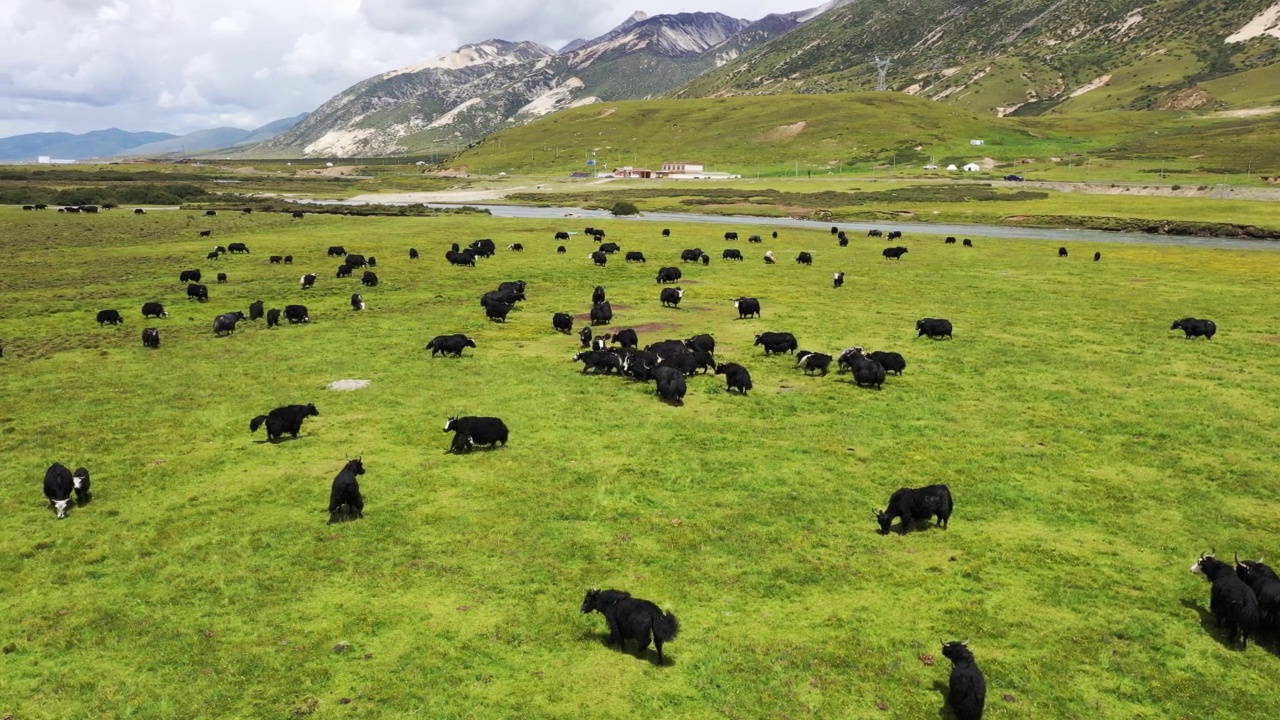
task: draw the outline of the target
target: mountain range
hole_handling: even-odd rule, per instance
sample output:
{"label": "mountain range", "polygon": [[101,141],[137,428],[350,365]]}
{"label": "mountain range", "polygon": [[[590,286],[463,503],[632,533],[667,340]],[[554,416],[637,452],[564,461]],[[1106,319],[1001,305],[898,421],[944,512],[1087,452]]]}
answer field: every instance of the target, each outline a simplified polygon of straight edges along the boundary
{"label": "mountain range", "polygon": [[58,159],[79,160],[126,157],[156,157],[186,154],[217,149],[228,149],[239,152],[266,141],[289,129],[307,117],[307,112],[294,117],[278,120],[252,130],[228,127],[197,131],[182,136],[159,132],[130,132],[117,129],[94,131],[82,134],[58,133],[36,133],[0,138],[0,162],[35,162],[40,155]]}
{"label": "mountain range", "polygon": [[648,16],[638,11],[614,29],[592,40],[574,40],[557,51],[532,41],[515,42],[495,39],[466,45],[445,56],[370,78],[330,99],[296,127],[259,147],[256,152],[263,155],[362,156],[428,151],[435,148],[454,149],[506,127],[527,122],[566,108],[605,101],[660,97],[757,46],[791,32],[816,17],[851,0],[836,0],[818,8],[770,16],[754,21],[700,12]]}

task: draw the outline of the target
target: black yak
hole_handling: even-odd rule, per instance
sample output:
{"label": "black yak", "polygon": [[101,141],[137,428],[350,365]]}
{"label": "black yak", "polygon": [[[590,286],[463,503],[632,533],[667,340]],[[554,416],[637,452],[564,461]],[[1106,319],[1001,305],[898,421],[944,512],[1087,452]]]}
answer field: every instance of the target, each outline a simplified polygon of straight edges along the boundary
{"label": "black yak", "polygon": [[880,534],[887,535],[894,520],[899,518],[899,532],[904,535],[918,522],[927,521],[936,515],[938,526],[946,529],[954,507],[953,499],[948,487],[940,484],[915,489],[902,487],[893,493],[885,511],[874,511],[880,528]]}
{"label": "black yak", "polygon": [[573,327],[573,318],[570,314],[562,312],[558,312],[553,315],[552,321],[554,329],[567,334],[571,332]]}
{"label": "black yak", "polygon": [[734,302],[734,307],[739,311],[739,319],[744,319],[750,317],[762,317],[761,312],[761,308],[759,300],[755,298],[741,297]]}
{"label": "black yak", "polygon": [[942,654],[953,662],[953,666],[949,680],[947,700],[953,711],[957,720],[982,720],[987,687],[984,677],[965,641],[942,644]]}
{"label": "black yak", "polygon": [[737,389],[742,395],[746,395],[753,386],[749,372],[745,367],[735,363],[722,363],[716,369],[714,374],[726,376],[727,390]]}
{"label": "black yak", "polygon": [[1175,330],[1180,329],[1184,331],[1185,339],[1191,339],[1202,336],[1209,340],[1216,334],[1216,324],[1210,320],[1188,317],[1176,321],[1171,325],[1171,330]]}
{"label": "black yak", "polygon": [[651,637],[657,651],[658,663],[663,664],[663,645],[676,639],[679,629],[678,619],[670,612],[665,613],[651,601],[635,598],[625,591],[592,589],[587,591],[581,609],[583,615],[596,611],[605,616],[610,632],[610,644],[624,649],[626,639],[633,639],[637,641],[639,653],[647,650]]}
{"label": "black yak", "polygon": [[362,458],[349,460],[334,480],[332,484],[329,508],[330,519],[328,524],[354,519],[363,518],[363,511],[364,503],[359,487],[357,476],[365,474]]}
{"label": "black yak", "polygon": [[260,415],[252,419],[250,425],[250,432],[255,432],[265,421],[268,440],[276,443],[286,432],[296,439],[305,418],[320,415],[314,404],[306,405],[293,405],[276,408],[265,415]]}
{"label": "black yak", "polygon": [[96,319],[100,326],[107,324],[115,325],[124,323],[124,320],[119,311],[113,309],[98,311]]}
{"label": "black yak", "polygon": [[477,348],[475,340],[462,334],[438,335],[426,344],[425,349],[431,350],[432,357],[436,357],[437,352],[446,356],[451,355],[461,357],[465,347]]}
{"label": "black yak", "polygon": [[147,302],[142,307],[142,313],[145,318],[155,317],[158,318],[167,318],[168,314],[163,305],[157,302]]}
{"label": "black yak", "polygon": [[145,348],[159,348],[160,344],[160,334],[158,328],[145,328],[142,334],[142,342]]}
{"label": "black yak", "polygon": [[61,464],[55,462],[48,468],[44,479],[43,490],[49,504],[55,511],[58,519],[66,518],[74,483],[71,471]]}
{"label": "black yak", "polygon": [[1228,643],[1233,644],[1239,636],[1242,647],[1247,647],[1248,638],[1257,632],[1261,620],[1258,602],[1253,590],[1241,579],[1228,563],[1217,560],[1212,552],[1202,556],[1190,569],[1191,573],[1200,574],[1212,583],[1210,609],[1217,621],[1218,628],[1225,627],[1228,632]]}
{"label": "black yak", "polygon": [[473,443],[493,447],[500,443],[504,448],[507,444],[509,433],[507,426],[500,418],[492,417],[465,416],[461,417],[448,417],[443,432],[453,432],[470,437]]}
{"label": "black yak", "polygon": [[918,331],[917,338],[921,336],[926,336],[932,339],[939,340],[944,337],[948,338],[952,338],[952,323],[947,319],[924,318],[917,321],[916,326]]}
{"label": "black yak", "polygon": [[86,467],[79,467],[72,475],[73,490],[75,494],[77,506],[81,506],[87,504],[92,498],[90,474]]}

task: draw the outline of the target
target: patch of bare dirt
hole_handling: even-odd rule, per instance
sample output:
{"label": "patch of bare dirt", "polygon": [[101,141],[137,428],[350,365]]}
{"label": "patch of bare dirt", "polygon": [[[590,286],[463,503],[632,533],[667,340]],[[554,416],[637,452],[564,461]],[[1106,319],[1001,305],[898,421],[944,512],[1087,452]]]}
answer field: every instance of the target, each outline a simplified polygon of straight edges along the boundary
{"label": "patch of bare dirt", "polygon": [[346,175],[357,174],[364,168],[361,166],[336,166],[332,167],[316,168],[297,171],[296,175],[301,176],[341,176]]}
{"label": "patch of bare dirt", "polygon": [[788,140],[796,137],[807,128],[807,121],[801,121],[790,125],[785,125],[779,126],[765,133],[763,136],[764,140],[775,141]]}
{"label": "patch of bare dirt", "polygon": [[1190,110],[1205,107],[1213,103],[1214,99],[1210,93],[1198,86],[1193,86],[1176,92],[1160,101],[1156,106],[1156,110]]}

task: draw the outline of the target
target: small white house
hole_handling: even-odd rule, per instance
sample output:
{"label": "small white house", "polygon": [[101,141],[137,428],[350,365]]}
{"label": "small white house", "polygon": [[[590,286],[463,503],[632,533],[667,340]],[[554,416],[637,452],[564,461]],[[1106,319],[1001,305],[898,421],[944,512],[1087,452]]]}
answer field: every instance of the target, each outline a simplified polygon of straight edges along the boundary
{"label": "small white house", "polygon": [[982,170],[981,166],[975,163],[969,163],[964,166],[963,169],[966,172],[976,172]]}
{"label": "small white house", "polygon": [[954,164],[949,164],[946,169],[949,171],[957,171],[959,168]]}

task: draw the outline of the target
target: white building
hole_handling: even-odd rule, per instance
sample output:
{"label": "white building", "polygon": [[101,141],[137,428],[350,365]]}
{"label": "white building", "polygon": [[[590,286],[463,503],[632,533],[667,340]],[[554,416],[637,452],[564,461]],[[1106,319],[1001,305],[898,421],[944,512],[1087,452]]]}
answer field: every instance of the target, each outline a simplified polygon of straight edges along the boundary
{"label": "white building", "polygon": [[704,172],[704,164],[700,163],[674,162],[663,162],[662,173],[683,174],[699,174]]}
{"label": "white building", "polygon": [[975,163],[969,163],[964,166],[963,169],[966,172],[976,172],[982,170],[981,166]]}

